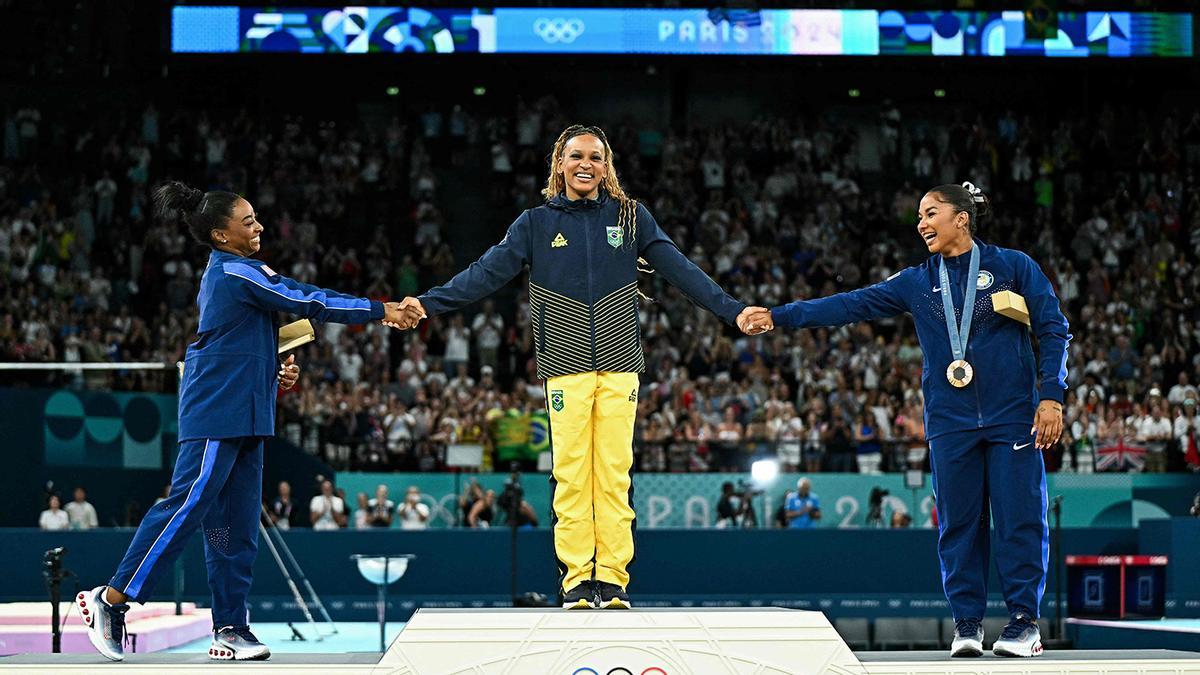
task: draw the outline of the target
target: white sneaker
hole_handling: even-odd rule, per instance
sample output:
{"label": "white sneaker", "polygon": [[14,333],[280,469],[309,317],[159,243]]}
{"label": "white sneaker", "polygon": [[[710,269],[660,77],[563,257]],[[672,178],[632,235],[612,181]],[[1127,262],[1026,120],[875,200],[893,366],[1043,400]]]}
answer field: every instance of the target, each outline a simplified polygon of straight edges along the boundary
{"label": "white sneaker", "polygon": [[90,641],[100,654],[112,661],[122,661],[124,657],[123,650],[123,643],[126,636],[125,627],[125,614],[129,608],[127,603],[109,604],[103,597],[108,587],[103,585],[90,590],[78,593],[75,599],[80,615],[87,630]]}
{"label": "white sneaker", "polygon": [[952,642],[950,657],[977,657],[983,655],[983,644],[984,632],[979,619],[962,619],[956,621],[954,638]]}
{"label": "white sneaker", "polygon": [[270,656],[270,651],[268,647],[259,641],[250,630],[248,626],[226,626],[214,632],[213,640],[210,646],[209,653],[210,659],[217,660],[267,660]]}
{"label": "white sneaker", "polygon": [[993,653],[998,656],[1019,657],[1035,657],[1042,654],[1043,648],[1040,638],[1040,631],[1035,620],[1025,613],[1017,613],[1005,627],[1000,637],[993,646]]}

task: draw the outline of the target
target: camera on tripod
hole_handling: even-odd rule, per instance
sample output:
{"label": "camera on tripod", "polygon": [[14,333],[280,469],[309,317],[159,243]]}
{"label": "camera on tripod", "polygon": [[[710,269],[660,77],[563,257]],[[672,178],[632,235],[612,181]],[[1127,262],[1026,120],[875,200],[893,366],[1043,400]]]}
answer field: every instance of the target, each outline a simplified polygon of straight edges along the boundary
{"label": "camera on tripod", "polygon": [[66,574],[62,567],[63,558],[68,549],[60,546],[46,551],[43,556],[43,574],[49,581],[61,581]]}
{"label": "camera on tripod", "polygon": [[71,572],[63,568],[63,558],[68,549],[61,546],[44,551],[42,563],[42,570],[52,607],[51,615],[52,653],[61,653],[61,625],[59,610],[59,606],[61,599],[61,584],[66,577],[74,576]]}
{"label": "camera on tripod", "polygon": [[523,500],[523,488],[520,481],[519,463],[514,461],[511,465],[511,475],[505,482],[503,491],[500,495],[497,500],[498,505],[502,511],[512,517],[520,507]]}
{"label": "camera on tripod", "polygon": [[755,485],[753,482],[743,479],[739,479],[737,485],[736,489],[738,493],[742,494],[744,498],[749,499],[764,494],[764,489]]}

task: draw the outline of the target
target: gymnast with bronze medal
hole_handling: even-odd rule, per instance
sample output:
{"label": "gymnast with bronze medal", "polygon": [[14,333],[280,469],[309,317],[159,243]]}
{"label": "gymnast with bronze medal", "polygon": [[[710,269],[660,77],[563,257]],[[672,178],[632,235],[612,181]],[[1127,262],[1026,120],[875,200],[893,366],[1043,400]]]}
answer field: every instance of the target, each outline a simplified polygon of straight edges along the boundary
{"label": "gymnast with bronze medal", "polygon": [[[920,265],[908,268],[873,286],[814,300],[802,300],[751,315],[747,332],[758,333],[778,326],[795,327],[835,326],[910,313],[913,317],[924,358],[922,388],[933,485],[939,519],[938,549],[944,589],[956,624],[951,656],[981,656],[986,608],[990,541],[989,520],[994,521],[998,545],[995,560],[1010,620],[992,648],[997,655],[1030,657],[1042,653],[1037,621],[1045,585],[1049,553],[1045,470],[1041,451],[1057,443],[1062,430],[1062,403],[1066,386],[1067,347],[1071,336],[1052,286],[1038,265],[1025,253],[975,240],[977,221],[988,212],[988,200],[977,187],[968,183],[935,187],[921,199],[917,229],[932,256]],[[1038,356],[1034,356],[1031,335],[1037,336]]]}

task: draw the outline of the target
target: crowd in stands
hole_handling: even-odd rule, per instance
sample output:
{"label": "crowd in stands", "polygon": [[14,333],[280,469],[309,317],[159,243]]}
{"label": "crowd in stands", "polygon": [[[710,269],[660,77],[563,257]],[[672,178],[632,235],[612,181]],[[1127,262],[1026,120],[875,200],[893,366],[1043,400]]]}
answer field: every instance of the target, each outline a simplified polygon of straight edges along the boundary
{"label": "crowd in stands", "polygon": [[[1072,328],[1064,437],[1045,457],[1050,471],[1199,469],[1200,314],[1196,305],[1200,251],[1200,113],[1103,105],[1080,117],[956,106],[933,112],[885,105],[883,109],[757,117],[727,124],[661,130],[628,118],[609,127],[625,191],[646,203],[683,252],[736,298],[766,306],[845,291],[880,281],[926,256],[915,234],[916,205],[933,185],[971,180],[991,197],[996,217],[981,223],[980,239],[1029,252],[1053,282]],[[181,231],[156,223],[148,211],[149,188],[166,177],[245,193],[267,227],[261,257],[277,271],[300,280],[376,298],[400,299],[447,280],[480,252],[454,240],[463,224],[447,221],[447,204],[462,187],[440,184],[445,171],[481,163],[488,232],[495,242],[521,210],[539,204],[547,149],[572,116],[549,96],[498,115],[429,107],[376,123],[235,110],[200,112],[149,104],[106,119],[81,121],[27,104],[4,109],[0,188],[0,361],[179,361],[196,328],[195,295],[207,254]],[[774,455],[791,470],[880,472],[927,466],[920,381],[922,354],[907,316],[829,330],[780,330],[750,339],[704,312],[652,274],[644,274],[642,320],[646,358],[635,441],[639,471],[744,471],[753,459]],[[484,444],[483,470],[514,458],[532,465],[542,439],[535,419],[545,400],[534,362],[527,295],[520,280],[492,300],[425,321],[413,332],[329,324],[296,357],[303,370],[300,385],[280,396],[279,433],[339,468],[426,471],[444,470],[449,445]],[[161,372],[130,369],[27,376],[30,384],[170,390]]]}

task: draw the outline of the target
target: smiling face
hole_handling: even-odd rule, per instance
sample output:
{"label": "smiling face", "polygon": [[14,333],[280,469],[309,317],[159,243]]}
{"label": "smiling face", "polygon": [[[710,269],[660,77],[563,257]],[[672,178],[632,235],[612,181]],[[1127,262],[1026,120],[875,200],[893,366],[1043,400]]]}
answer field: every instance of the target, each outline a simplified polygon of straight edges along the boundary
{"label": "smiling face", "polygon": [[213,229],[210,233],[216,248],[245,257],[249,257],[260,250],[260,236],[264,228],[258,221],[252,205],[244,199],[239,198],[235,203],[230,217],[224,229]]}
{"label": "smiling face", "polygon": [[604,144],[597,136],[590,134],[583,134],[569,139],[566,143],[559,164],[559,173],[563,176],[566,194],[569,199],[576,200],[583,198],[594,199],[598,194],[600,186],[607,173],[606,157]]}
{"label": "smiling face", "polygon": [[953,205],[945,200],[940,193],[930,192],[925,195],[920,202],[917,225],[917,231],[926,244],[930,253],[950,256],[957,255],[965,245],[969,251],[970,234],[968,228],[969,217],[966,212],[956,211]]}

